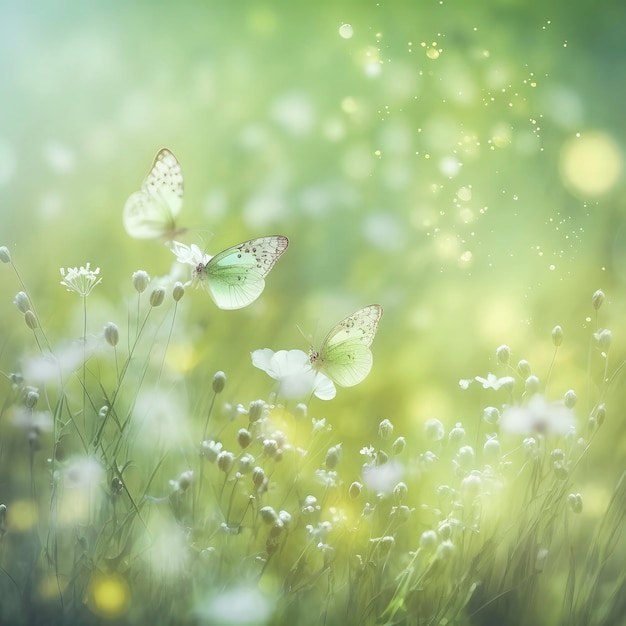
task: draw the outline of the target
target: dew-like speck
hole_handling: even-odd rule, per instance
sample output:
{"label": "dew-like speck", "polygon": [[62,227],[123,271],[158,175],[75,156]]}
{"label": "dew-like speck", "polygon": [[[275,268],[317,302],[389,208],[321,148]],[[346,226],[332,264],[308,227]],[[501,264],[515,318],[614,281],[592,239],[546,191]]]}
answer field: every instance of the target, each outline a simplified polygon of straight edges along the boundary
{"label": "dew-like speck", "polygon": [[344,39],[351,39],[353,36],[354,32],[353,28],[350,24],[346,23],[343,23],[339,28],[339,35]]}

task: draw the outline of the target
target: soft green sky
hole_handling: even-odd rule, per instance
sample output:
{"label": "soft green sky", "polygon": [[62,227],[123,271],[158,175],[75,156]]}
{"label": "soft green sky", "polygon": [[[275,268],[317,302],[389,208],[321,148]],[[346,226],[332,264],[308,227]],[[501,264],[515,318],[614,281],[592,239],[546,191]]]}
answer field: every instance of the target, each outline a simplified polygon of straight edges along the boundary
{"label": "soft green sky", "polygon": [[[236,402],[267,394],[268,380],[250,365],[248,353],[257,348],[307,348],[295,325],[320,339],[337,320],[373,301],[386,308],[374,347],[374,369],[364,385],[340,393],[332,411],[348,417],[336,426],[348,432],[362,428],[358,414],[394,415],[412,425],[436,415],[451,426],[459,416],[458,380],[495,369],[494,348],[509,343],[515,357],[549,365],[551,327],[560,322],[573,342],[564,348],[572,370],[551,387],[555,396],[584,381],[591,294],[601,286],[609,295],[603,325],[614,326],[617,349],[624,353],[617,323],[623,318],[626,232],[623,167],[624,7],[619,1],[596,6],[560,1],[533,3],[505,0],[487,2],[332,2],[48,3],[4,6],[0,35],[2,73],[0,131],[0,244],[8,246],[51,333],[60,338],[80,335],[78,303],[60,288],[58,268],[87,263],[100,267],[104,281],[89,303],[91,330],[95,335],[106,321],[125,319],[132,271],[142,268],[154,275],[167,273],[174,257],[156,242],[131,240],[122,229],[121,210],[128,195],[138,189],[157,149],[166,145],[178,156],[185,178],[185,202],[180,221],[191,229],[186,239],[213,253],[247,238],[279,232],[290,237],[291,249],[269,277],[263,297],[253,306],[240,312],[219,312],[204,293],[190,293],[180,315],[179,342],[194,353],[199,381],[221,368],[228,372]],[[19,286],[5,266],[0,274],[0,321],[2,368],[10,369],[30,339],[10,301]]]}

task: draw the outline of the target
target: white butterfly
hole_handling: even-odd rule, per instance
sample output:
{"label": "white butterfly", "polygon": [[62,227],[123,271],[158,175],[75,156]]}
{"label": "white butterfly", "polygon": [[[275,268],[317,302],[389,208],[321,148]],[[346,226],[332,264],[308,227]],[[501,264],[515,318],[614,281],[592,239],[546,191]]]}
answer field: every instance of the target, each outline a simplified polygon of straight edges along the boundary
{"label": "white butterfly", "polygon": [[238,244],[223,251],[212,257],[201,252],[196,245],[189,247],[178,242],[172,242],[171,247],[179,262],[190,264],[194,266],[192,273],[192,284],[199,285],[207,290],[218,308],[229,310],[242,308],[254,302],[263,291],[265,284],[264,279],[288,246],[288,238],[280,235],[258,238]]}
{"label": "white butterfly", "polygon": [[182,207],[183,199],[183,181],[182,170],[178,161],[172,152],[166,148],[162,148],[156,155],[152,166],[142,185],[141,190],[132,194],[126,202],[123,211],[123,220],[124,228],[130,236],[139,239],[172,239],[181,232],[176,225],[176,219]]}
{"label": "white butterfly", "polygon": [[359,310],[339,322],[326,336],[319,351],[310,350],[309,358],[310,362],[314,369],[324,374],[338,385],[346,387],[353,386],[364,380],[371,370],[373,359],[370,349],[383,313],[382,307],[377,304],[372,304]]}

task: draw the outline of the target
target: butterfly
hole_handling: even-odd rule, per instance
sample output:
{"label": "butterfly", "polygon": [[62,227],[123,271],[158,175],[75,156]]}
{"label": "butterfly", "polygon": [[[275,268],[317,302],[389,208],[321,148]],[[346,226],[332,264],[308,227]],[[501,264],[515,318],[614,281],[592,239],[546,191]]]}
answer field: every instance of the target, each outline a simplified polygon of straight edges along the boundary
{"label": "butterfly", "polygon": [[199,284],[206,289],[217,306],[222,309],[230,310],[242,308],[254,302],[264,290],[265,278],[276,262],[285,251],[289,242],[287,237],[280,235],[273,235],[250,240],[226,249],[212,257],[200,254],[200,258],[193,252],[199,249],[195,246],[188,248],[176,242],[176,249],[184,251],[184,255],[172,248],[180,261],[196,263],[192,273],[192,283]]}
{"label": "butterfly", "polygon": [[126,202],[123,211],[123,220],[124,228],[131,237],[139,239],[172,239],[182,232],[176,225],[176,219],[182,207],[183,199],[183,178],[181,166],[172,152],[166,148],[162,148],[156,155],[152,166],[142,185],[141,190],[132,194]]}
{"label": "butterfly", "polygon": [[373,359],[370,349],[383,313],[383,308],[377,304],[373,304],[359,310],[339,322],[327,335],[323,341],[319,351],[311,350],[309,354],[309,360],[313,368],[325,375],[338,385],[345,387],[353,386],[364,380],[371,370]]}

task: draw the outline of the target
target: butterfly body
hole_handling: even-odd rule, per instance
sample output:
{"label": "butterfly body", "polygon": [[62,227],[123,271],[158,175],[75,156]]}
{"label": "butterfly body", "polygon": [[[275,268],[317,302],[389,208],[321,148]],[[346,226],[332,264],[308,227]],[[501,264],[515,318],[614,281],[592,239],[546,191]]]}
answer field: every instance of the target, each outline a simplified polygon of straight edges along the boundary
{"label": "butterfly body", "polygon": [[169,149],[163,148],[156,155],[150,170],[143,183],[140,191],[131,194],[125,204],[123,212],[123,220],[124,228],[130,236],[139,239],[172,239],[183,231],[176,226],[176,219],[182,208],[184,191],[184,186],[182,172],[179,162]]}
{"label": "butterfly body", "polygon": [[281,235],[275,235],[250,240],[224,250],[208,260],[197,263],[193,271],[193,281],[202,283],[218,307],[224,309],[236,309],[245,307],[258,298],[265,286],[265,277],[289,245],[288,238]]}
{"label": "butterfly body", "polygon": [[321,372],[337,384],[346,387],[355,385],[362,381],[369,373],[374,362],[370,348],[374,338],[383,312],[381,305],[373,304],[359,310],[339,322],[326,336],[319,351],[311,350],[309,357],[310,363],[314,369]]}

